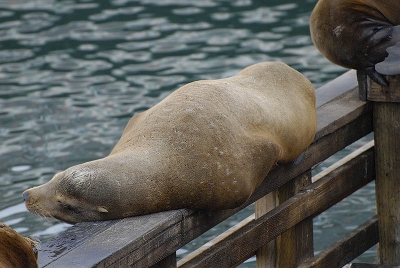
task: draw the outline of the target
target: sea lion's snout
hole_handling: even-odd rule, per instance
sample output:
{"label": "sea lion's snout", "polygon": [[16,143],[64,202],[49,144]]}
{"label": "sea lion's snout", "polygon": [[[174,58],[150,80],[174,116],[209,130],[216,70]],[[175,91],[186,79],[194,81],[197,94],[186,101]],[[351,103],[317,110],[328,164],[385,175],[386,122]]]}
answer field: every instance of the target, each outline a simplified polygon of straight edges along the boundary
{"label": "sea lion's snout", "polygon": [[44,214],[42,213],[46,210],[44,209],[40,210],[40,213],[39,213],[36,203],[38,199],[38,194],[40,194],[41,193],[36,190],[40,187],[36,187],[34,188],[28,189],[23,192],[22,195],[24,202],[25,206],[27,209],[29,211],[33,213],[40,214]]}
{"label": "sea lion's snout", "polygon": [[36,209],[33,208],[35,207],[33,203],[34,203],[35,198],[32,198],[32,194],[29,188],[22,193],[22,196],[24,201],[25,207],[26,207],[28,211],[35,213]]}
{"label": "sea lion's snout", "polygon": [[23,199],[25,203],[29,203],[30,199],[30,196],[28,190],[25,190],[22,195],[23,197]]}

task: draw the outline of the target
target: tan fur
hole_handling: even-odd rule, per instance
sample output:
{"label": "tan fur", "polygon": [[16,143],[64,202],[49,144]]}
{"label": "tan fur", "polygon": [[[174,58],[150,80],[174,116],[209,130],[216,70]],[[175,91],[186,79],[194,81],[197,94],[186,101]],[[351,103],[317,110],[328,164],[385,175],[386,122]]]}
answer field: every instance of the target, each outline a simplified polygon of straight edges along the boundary
{"label": "tan fur", "polygon": [[377,63],[383,61],[387,55],[386,48],[393,45],[399,41],[399,37],[391,38],[391,34],[394,26],[400,24],[400,2],[397,0],[319,0],[312,13],[310,20],[310,29],[313,42],[325,57],[334,63],[347,68],[362,70],[368,67],[372,67]]}
{"label": "tan fur", "polygon": [[34,268],[38,267],[37,260],[37,251],[34,252],[34,248],[36,248],[36,243],[32,240],[28,238],[24,237],[20,235],[14,230],[8,226],[0,222],[0,268],[16,268],[20,267],[29,268]]}
{"label": "tan fur", "polygon": [[72,167],[63,172],[56,174],[50,182],[26,191],[24,195],[27,207],[30,211],[45,216],[51,216],[69,222],[113,219],[181,208],[215,210],[234,208],[245,202],[277,162],[284,163],[292,161],[304,151],[313,140],[316,129],[315,95],[313,86],[302,74],[282,63],[265,62],[253,65],[243,70],[235,76],[226,79],[197,81],[183,86],[171,94],[158,104],[146,111],[136,115],[129,121],[118,143],[107,157]]}

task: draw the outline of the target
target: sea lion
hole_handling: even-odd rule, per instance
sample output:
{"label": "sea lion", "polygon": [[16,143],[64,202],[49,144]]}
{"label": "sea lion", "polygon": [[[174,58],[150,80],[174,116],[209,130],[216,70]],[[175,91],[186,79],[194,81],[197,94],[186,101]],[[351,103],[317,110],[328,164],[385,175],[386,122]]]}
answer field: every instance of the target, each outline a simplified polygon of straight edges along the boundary
{"label": "sea lion", "polygon": [[325,57],[334,63],[347,68],[355,69],[366,74],[373,80],[379,84],[388,87],[388,81],[382,74],[390,75],[394,73],[400,73],[400,60],[394,69],[391,61],[386,67],[386,62],[379,65],[375,68],[376,64],[383,61],[388,54],[386,49],[393,46],[400,41],[400,0],[319,0],[314,9],[311,15],[310,22],[310,28],[312,41]]}
{"label": "sea lion", "polygon": [[38,268],[37,260],[38,254],[37,242],[36,242],[29,238],[24,237],[19,234],[14,230],[5,224],[0,221],[0,268],[10,268],[15,267]]}
{"label": "sea lion", "polygon": [[75,166],[57,174],[46,184],[27,190],[23,194],[26,206],[31,212],[44,216],[51,216],[70,223],[85,221],[114,219],[182,208],[209,210],[218,210],[238,207],[245,202],[274,166],[278,163],[286,163],[292,161],[304,151],[313,140],[316,130],[315,92],[311,82],[300,73],[283,63],[273,62],[264,62],[247,67],[236,75],[225,79],[196,81],[179,88],[155,106],[131,118],[118,142],[107,157]]}

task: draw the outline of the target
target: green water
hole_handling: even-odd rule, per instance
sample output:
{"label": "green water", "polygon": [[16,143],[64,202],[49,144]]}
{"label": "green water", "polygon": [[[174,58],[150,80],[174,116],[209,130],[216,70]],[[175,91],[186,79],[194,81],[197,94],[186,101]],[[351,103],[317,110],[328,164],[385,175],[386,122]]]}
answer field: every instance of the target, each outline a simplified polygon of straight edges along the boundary
{"label": "green water", "polygon": [[[12,0],[0,1],[0,219],[24,235],[33,235],[45,241],[70,226],[55,220],[39,218],[29,213],[23,205],[21,194],[27,188],[45,183],[57,172],[73,165],[102,157],[108,154],[119,138],[125,125],[131,116],[152,106],[183,84],[196,80],[227,77],[252,64],[263,61],[283,61],[301,72],[311,80],[316,88],[333,79],[346,70],[327,61],[313,46],[309,35],[308,24],[309,15],[316,1],[253,1],[249,0],[227,1],[129,0],[99,1]],[[315,251],[320,250],[374,214],[374,189],[372,184],[315,219]],[[178,258],[223,230],[235,224],[252,212],[246,210],[239,215],[216,227],[178,252]],[[369,260],[375,256],[372,250],[363,257]],[[241,267],[254,267],[254,261],[250,260]],[[329,161],[319,166],[320,170],[329,165]],[[347,150],[361,146],[362,141]]]}

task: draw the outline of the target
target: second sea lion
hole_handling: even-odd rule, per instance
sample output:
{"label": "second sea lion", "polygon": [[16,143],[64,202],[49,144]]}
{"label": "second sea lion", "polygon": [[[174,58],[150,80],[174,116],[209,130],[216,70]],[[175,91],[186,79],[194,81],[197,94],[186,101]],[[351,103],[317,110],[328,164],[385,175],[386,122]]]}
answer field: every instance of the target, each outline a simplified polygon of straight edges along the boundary
{"label": "second sea lion", "polygon": [[36,242],[29,238],[24,237],[19,234],[14,230],[5,224],[0,221],[0,268],[20,267],[29,268],[38,268],[37,260],[38,254],[37,242]]}
{"label": "second sea lion", "polygon": [[[311,36],[314,44],[321,52],[324,56],[334,63],[347,68],[355,69],[366,74],[373,80],[379,84],[388,87],[388,82],[383,75],[389,75],[400,73],[400,60],[397,65],[393,66],[393,62],[386,64],[386,62],[382,63],[388,55],[387,48],[392,47],[400,40],[400,0],[319,0],[311,14],[310,23]],[[389,50],[389,54],[396,53]],[[376,63],[380,63],[377,68]],[[399,47],[396,51],[400,51]]]}

